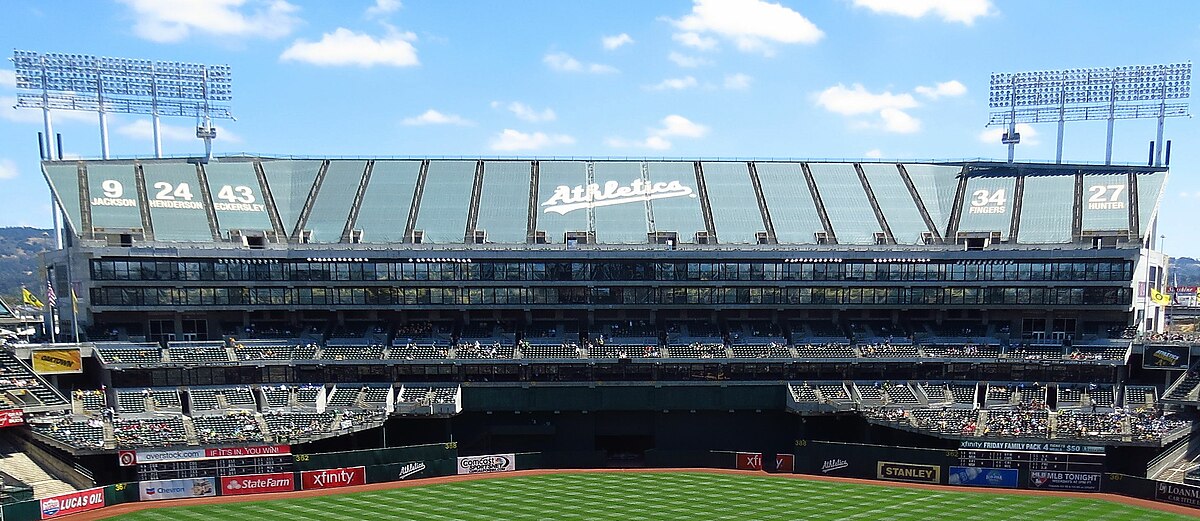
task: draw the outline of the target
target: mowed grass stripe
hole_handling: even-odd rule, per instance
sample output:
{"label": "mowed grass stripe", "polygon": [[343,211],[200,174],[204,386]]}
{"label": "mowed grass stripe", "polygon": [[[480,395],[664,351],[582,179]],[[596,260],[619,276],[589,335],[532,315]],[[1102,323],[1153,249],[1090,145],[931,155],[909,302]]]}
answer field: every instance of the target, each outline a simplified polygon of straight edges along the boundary
{"label": "mowed grass stripe", "polygon": [[836,483],[767,476],[751,476],[697,473],[646,473],[624,472],[517,476],[361,493],[217,505],[199,505],[146,510],[118,517],[129,521],[236,520],[271,521],[312,520],[422,520],[453,521],[532,520],[555,519],[573,521],[642,521],[793,520],[890,519],[920,521],[955,518],[985,518],[994,521],[1040,519],[1060,521],[1125,520],[1177,520],[1194,518],[1094,499],[984,494],[954,490],[932,491],[873,485]]}

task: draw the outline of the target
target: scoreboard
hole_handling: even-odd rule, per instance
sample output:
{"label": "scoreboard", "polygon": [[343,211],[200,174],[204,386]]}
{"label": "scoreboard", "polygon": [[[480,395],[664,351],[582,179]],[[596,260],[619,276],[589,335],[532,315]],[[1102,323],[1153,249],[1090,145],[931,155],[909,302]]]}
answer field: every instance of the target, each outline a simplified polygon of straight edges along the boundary
{"label": "scoreboard", "polygon": [[249,474],[262,474],[284,472],[291,472],[293,468],[293,455],[222,458],[138,464],[137,469],[138,479],[142,481],[155,480],[229,476]]}
{"label": "scoreboard", "polygon": [[958,454],[959,466],[1007,469],[1017,469],[1023,471],[1082,472],[1103,473],[1105,460],[1104,447],[1047,443],[981,442],[968,440],[962,442]]}

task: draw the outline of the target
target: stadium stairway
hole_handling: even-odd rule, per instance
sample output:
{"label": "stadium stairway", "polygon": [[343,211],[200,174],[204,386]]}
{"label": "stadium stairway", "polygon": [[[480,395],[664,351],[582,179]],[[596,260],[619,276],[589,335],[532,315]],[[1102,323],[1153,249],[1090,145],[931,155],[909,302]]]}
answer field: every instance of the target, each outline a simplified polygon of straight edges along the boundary
{"label": "stadium stairway", "polygon": [[104,449],[114,449],[116,446],[115,435],[115,431],[111,421],[104,421],[103,423]]}
{"label": "stadium stairway", "polygon": [[32,487],[34,491],[34,497],[38,499],[66,492],[77,490],[69,484],[56,478],[31,459],[23,452],[18,451],[13,447],[4,442],[0,442],[0,466],[6,474]]}
{"label": "stadium stairway", "polygon": [[186,438],[188,445],[199,445],[199,441],[197,436],[195,427],[190,417],[186,416],[181,417],[184,428]]}
{"label": "stadium stairway", "polygon": [[267,422],[261,413],[255,413],[254,416],[257,424],[259,428],[263,435],[264,439],[274,439],[274,437]]}

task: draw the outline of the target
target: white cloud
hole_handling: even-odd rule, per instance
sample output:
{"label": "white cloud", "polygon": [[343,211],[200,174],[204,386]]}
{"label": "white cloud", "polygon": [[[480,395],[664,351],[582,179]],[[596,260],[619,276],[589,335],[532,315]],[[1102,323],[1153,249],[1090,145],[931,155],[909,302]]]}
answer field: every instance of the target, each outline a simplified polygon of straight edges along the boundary
{"label": "white cloud", "polygon": [[284,61],[297,61],[322,66],[332,66],[353,65],[361,67],[369,67],[380,65],[403,67],[420,65],[416,49],[411,43],[418,38],[411,32],[391,32],[388,36],[377,39],[367,34],[356,33],[348,29],[339,27],[333,33],[324,33],[320,41],[312,42],[299,38],[281,54],[280,59]]}
{"label": "white cloud", "polygon": [[670,78],[666,79],[655,85],[645,87],[650,90],[682,90],[694,87],[698,85],[698,81],[693,76],[688,76],[681,78]]}
{"label": "white cloud", "polygon": [[0,69],[0,87],[12,88],[16,88],[16,79],[15,72],[10,70],[4,69]]}
{"label": "white cloud", "polygon": [[671,21],[683,34],[692,33],[696,36],[681,36],[677,37],[695,41],[707,32],[731,40],[739,50],[759,52],[768,56],[774,53],[771,44],[814,44],[825,35],[818,27],[798,12],[781,4],[760,0],[694,0],[692,11],[678,20]]}
{"label": "white cloud", "polygon": [[543,62],[553,70],[565,72],[585,72],[596,74],[616,73],[618,70],[612,66],[595,63],[583,63],[573,57],[567,53],[563,52],[547,53],[543,58]]}
{"label": "white cloud", "polygon": [[575,139],[569,135],[557,134],[546,134],[542,132],[526,133],[511,129],[505,129],[491,141],[490,148],[497,151],[531,151],[557,145],[569,145],[575,143]]}
{"label": "white cloud", "polygon": [[868,91],[860,84],[853,84],[851,88],[846,88],[844,84],[829,87],[817,95],[817,104],[829,111],[844,115],[857,115],[877,112],[886,108],[901,109],[906,109],[918,106],[917,101],[908,93],[894,94],[888,91],[876,94]]}
{"label": "white cloud", "polygon": [[19,174],[17,168],[16,163],[11,160],[3,157],[0,161],[0,180],[15,179]]}
{"label": "white cloud", "polygon": [[674,51],[670,51],[667,58],[681,68],[693,68],[706,65],[711,65],[711,61],[701,57],[687,55]]}
{"label": "white cloud", "polygon": [[442,125],[470,126],[475,123],[457,115],[445,114],[431,108],[425,112],[417,116],[409,117],[402,120],[402,124],[409,126]]}
{"label": "white cloud", "polygon": [[694,32],[686,32],[682,33],[674,33],[671,38],[685,46],[694,48],[703,51],[712,50],[716,48],[718,44],[717,40],[714,38],[702,36]]}
{"label": "white cloud", "polygon": [[634,39],[625,33],[618,34],[620,35],[606,36],[602,37],[602,45],[607,50],[615,50],[625,45],[634,43]]}
{"label": "white cloud", "polygon": [[[153,140],[153,123],[148,119],[139,119],[117,126],[116,133],[129,138],[149,141]],[[187,142],[197,142],[194,127],[178,126],[164,123],[160,123],[160,135],[164,141]],[[244,139],[222,127],[217,126],[217,142],[242,143]]]}
{"label": "white cloud", "polygon": [[886,14],[903,16],[909,18],[917,19],[931,14],[939,17],[946,22],[955,22],[970,26],[977,18],[994,13],[995,9],[990,0],[853,0],[856,6],[866,8],[877,14]]}
{"label": "white cloud", "polygon": [[680,115],[669,115],[661,120],[661,126],[648,129],[646,138],[641,140],[630,140],[618,137],[609,138],[604,141],[608,146],[616,148],[643,148],[655,150],[666,150],[671,148],[672,144],[668,138],[672,137],[691,138],[700,138],[706,136],[709,131],[709,127],[694,122]]}
{"label": "white cloud", "polygon": [[880,158],[884,155],[880,149],[872,149],[864,152],[864,157],[869,158]]}
{"label": "white cloud", "polygon": [[745,90],[749,88],[753,80],[752,77],[743,73],[734,73],[725,76],[723,85],[725,89],[732,90]]}
{"label": "white cloud", "polygon": [[883,122],[883,129],[889,132],[906,134],[918,132],[921,127],[920,120],[899,109],[889,107],[881,110],[879,114]]}
{"label": "white cloud", "polygon": [[170,43],[179,42],[193,35],[205,35],[225,37],[258,37],[271,39],[287,36],[300,21],[295,14],[299,8],[283,0],[175,0],[171,1],[153,0],[118,0],[133,11],[134,33],[144,39],[160,43]]}
{"label": "white cloud", "polygon": [[967,93],[967,88],[962,83],[956,80],[936,83],[933,87],[923,86],[919,86],[914,89],[916,93],[926,97],[932,100],[935,100],[941,97],[957,97]]}
{"label": "white cloud", "polygon": [[374,4],[366,10],[365,14],[369,17],[376,17],[390,14],[400,9],[402,5],[399,0],[376,0]]}
{"label": "white cloud", "polygon": [[494,108],[500,108],[502,107],[511,112],[518,118],[530,122],[543,122],[554,121],[557,117],[555,112],[550,108],[539,111],[521,102],[515,101],[505,104],[499,101],[495,101],[490,104]]}
{"label": "white cloud", "polygon": [[[1036,129],[1028,124],[1016,124],[1016,131],[1021,137],[1021,144],[1025,145],[1034,146],[1041,144]],[[981,143],[992,145],[1002,145],[1001,140],[1002,135],[1007,131],[1007,127],[992,127],[981,131],[978,138]]]}

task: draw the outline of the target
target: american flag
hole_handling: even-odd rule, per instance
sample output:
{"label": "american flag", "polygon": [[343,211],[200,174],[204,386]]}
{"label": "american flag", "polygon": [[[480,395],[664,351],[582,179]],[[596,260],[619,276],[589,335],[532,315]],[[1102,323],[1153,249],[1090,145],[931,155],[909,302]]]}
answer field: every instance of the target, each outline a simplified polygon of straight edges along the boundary
{"label": "american flag", "polygon": [[57,298],[52,282],[49,280],[47,280],[47,290],[46,294],[47,300],[49,306],[54,307],[57,305]]}

